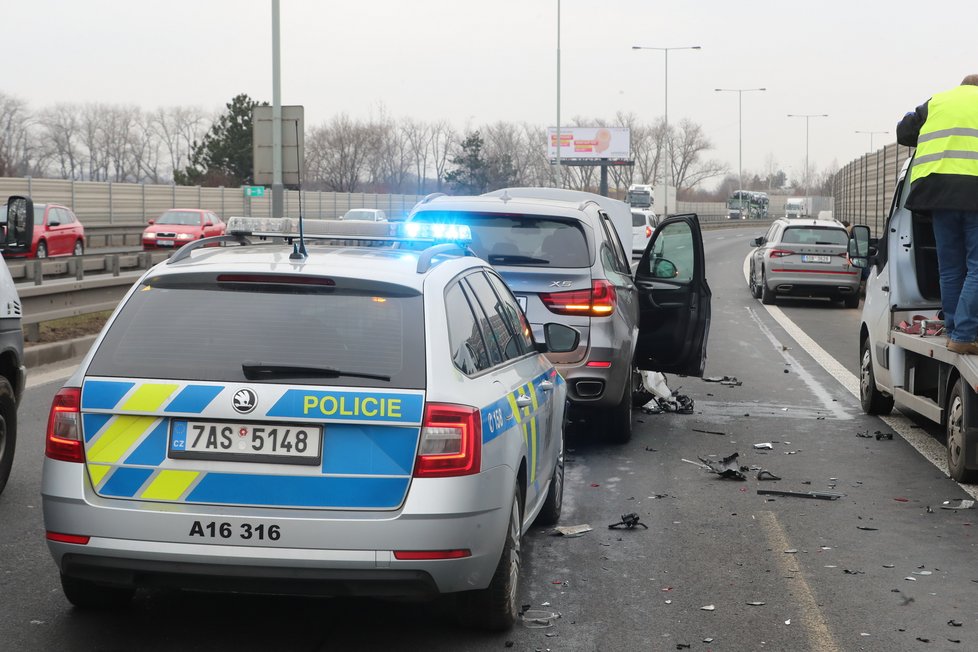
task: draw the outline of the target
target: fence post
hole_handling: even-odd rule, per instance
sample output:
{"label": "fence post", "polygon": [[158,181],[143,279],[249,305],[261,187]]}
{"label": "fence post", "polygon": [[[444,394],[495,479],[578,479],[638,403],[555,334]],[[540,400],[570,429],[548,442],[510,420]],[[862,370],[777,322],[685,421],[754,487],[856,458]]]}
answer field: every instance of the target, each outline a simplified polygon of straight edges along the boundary
{"label": "fence post", "polygon": [[109,207],[109,224],[113,224],[113,194],[112,183],[110,180],[108,183]]}
{"label": "fence post", "polygon": [[76,201],[75,196],[75,181],[71,179],[71,208],[73,212],[77,210],[75,205]]}
{"label": "fence post", "polygon": [[28,186],[28,192],[27,190],[28,197],[33,198],[32,195],[32,178],[29,174],[26,178]]}
{"label": "fence post", "polygon": [[174,183],[175,184],[171,184],[171,208],[175,208],[176,206],[176,194],[175,190],[176,188],[176,184]]}
{"label": "fence post", "polygon": [[225,214],[225,205],[224,190],[225,190],[224,186],[219,186],[220,190],[221,206],[221,215],[223,220]]}
{"label": "fence post", "polygon": [[141,191],[141,221],[145,222],[147,218],[146,211],[146,187],[145,183],[140,183]]}
{"label": "fence post", "polygon": [[321,220],[323,218],[322,211],[322,192],[320,189],[318,192],[317,190],[318,204],[318,216]]}
{"label": "fence post", "polygon": [[198,201],[198,205],[197,208],[202,208],[202,188],[201,186],[197,186]]}
{"label": "fence post", "polygon": [[332,192],[333,204],[333,216],[334,220],[338,215],[337,214],[337,193],[335,190]]}

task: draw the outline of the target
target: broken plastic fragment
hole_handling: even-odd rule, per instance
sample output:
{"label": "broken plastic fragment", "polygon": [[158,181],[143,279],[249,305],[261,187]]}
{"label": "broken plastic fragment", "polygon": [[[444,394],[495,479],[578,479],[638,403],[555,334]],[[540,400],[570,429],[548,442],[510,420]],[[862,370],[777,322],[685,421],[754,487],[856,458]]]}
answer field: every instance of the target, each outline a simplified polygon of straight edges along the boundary
{"label": "broken plastic fragment", "polygon": [[750,606],[762,606],[766,604],[765,602],[759,601],[750,601],[746,603],[746,604]]}
{"label": "broken plastic fragment", "polygon": [[700,608],[701,610],[710,611],[714,611],[715,609],[715,605],[709,604],[711,605],[706,605]]}
{"label": "broken plastic fragment", "polygon": [[522,616],[522,621],[527,628],[547,628],[552,627],[557,619],[560,618],[560,614],[555,612],[544,610],[526,610]]}
{"label": "broken plastic fragment", "polygon": [[798,550],[793,548],[789,549],[787,549],[783,552],[786,554],[794,554],[798,552]]}
{"label": "broken plastic fragment", "polygon": [[761,443],[757,443],[753,445],[753,448],[757,450],[773,450],[773,444],[769,442],[765,442]]}
{"label": "broken plastic fragment", "polygon": [[964,624],[962,622],[952,619],[947,622],[948,625],[955,627],[960,627]]}
{"label": "broken plastic fragment", "polygon": [[737,461],[739,454],[736,452],[724,458],[719,462],[698,458],[710,470],[724,478],[742,480],[746,480],[746,476],[741,471]]}
{"label": "broken plastic fragment", "polygon": [[927,576],[932,575],[932,571],[922,570],[918,571],[914,571],[913,573],[914,575],[923,576]]}
{"label": "broken plastic fragment", "polygon": [[615,529],[621,527],[628,529],[633,529],[637,526],[640,526],[645,529],[648,529],[647,525],[640,522],[640,516],[636,513],[629,513],[621,516],[621,520],[618,522],[608,526],[609,529]]}
{"label": "broken plastic fragment", "polygon": [[949,510],[956,510],[971,509],[975,506],[975,501],[970,499],[954,499],[952,500],[943,501],[941,508]]}
{"label": "broken plastic fragment", "polygon": [[757,473],[756,479],[760,481],[774,481],[781,480],[782,478],[773,474],[769,471],[762,469]]}
{"label": "broken plastic fragment", "polygon": [[579,524],[581,525],[565,526],[559,526],[554,529],[554,534],[570,538],[583,536],[586,533],[593,530],[589,524]]}

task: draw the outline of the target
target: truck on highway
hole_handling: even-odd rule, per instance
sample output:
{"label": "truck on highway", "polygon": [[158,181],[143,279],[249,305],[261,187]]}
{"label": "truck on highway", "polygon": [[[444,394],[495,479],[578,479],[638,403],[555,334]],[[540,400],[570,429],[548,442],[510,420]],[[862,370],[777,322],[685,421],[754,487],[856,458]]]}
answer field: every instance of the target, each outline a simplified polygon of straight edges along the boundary
{"label": "truck on highway", "polygon": [[754,191],[738,190],[731,194],[727,201],[728,215],[728,219],[765,219],[768,215],[769,198],[766,193]]}
{"label": "truck on highway", "polygon": [[630,207],[650,210],[654,203],[654,197],[653,186],[649,184],[631,184],[628,189],[627,194],[627,202]]}
{"label": "truck on highway", "polygon": [[786,218],[805,218],[814,216],[813,205],[813,201],[811,197],[789,197],[785,203],[785,214]]}
{"label": "truck on highway", "polygon": [[[26,370],[23,353],[22,307],[15,285],[5,262],[0,257],[0,493],[4,488],[11,472],[17,436],[17,409],[26,384]],[[8,199],[0,236],[0,251],[22,252],[30,249],[33,233],[33,204],[29,198],[14,196]]]}
{"label": "truck on highway", "polygon": [[910,189],[909,159],[901,171],[890,211],[876,247],[872,245],[870,228],[864,225],[854,225],[848,253],[854,265],[870,267],[858,339],[860,355],[860,402],[865,413],[876,415],[887,415],[896,403],[940,424],[945,430],[948,474],[957,482],[978,482],[978,356],[958,354],[948,350],[942,319],[937,253],[930,215],[912,212],[904,206]]}

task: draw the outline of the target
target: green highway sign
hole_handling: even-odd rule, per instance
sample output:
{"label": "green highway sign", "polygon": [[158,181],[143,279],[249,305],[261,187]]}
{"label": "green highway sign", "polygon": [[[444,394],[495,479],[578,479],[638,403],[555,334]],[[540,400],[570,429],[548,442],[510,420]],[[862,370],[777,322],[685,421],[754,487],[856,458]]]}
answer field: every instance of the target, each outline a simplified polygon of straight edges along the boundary
{"label": "green highway sign", "polygon": [[265,194],[265,186],[243,186],[244,194],[247,197],[263,197]]}

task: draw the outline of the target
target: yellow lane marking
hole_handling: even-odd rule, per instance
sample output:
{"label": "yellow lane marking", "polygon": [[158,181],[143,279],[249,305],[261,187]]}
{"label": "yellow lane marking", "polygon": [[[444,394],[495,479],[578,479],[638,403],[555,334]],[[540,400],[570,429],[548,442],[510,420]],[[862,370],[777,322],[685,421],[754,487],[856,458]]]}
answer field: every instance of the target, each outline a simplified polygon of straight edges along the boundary
{"label": "yellow lane marking", "polygon": [[793,555],[779,554],[780,552],[791,548],[789,538],[773,512],[758,512],[757,517],[767,538],[769,546],[773,551],[775,561],[782,573],[796,580],[798,584],[792,584],[792,595],[796,598],[799,615],[798,620],[807,634],[811,650],[822,652],[837,652],[841,649],[836,642],[825,619],[821,608],[816,601],[814,594],[803,573],[799,572]]}
{"label": "yellow lane marking", "polygon": [[194,471],[164,470],[159,472],[147,488],[142,492],[141,497],[146,499],[177,500],[197,477],[201,474]]}
{"label": "yellow lane marking", "polygon": [[149,428],[157,421],[157,417],[145,416],[118,416],[87,451],[87,460],[95,462],[116,463]]}
{"label": "yellow lane marking", "polygon": [[123,405],[120,409],[124,411],[132,411],[149,412],[158,410],[163,403],[178,389],[179,385],[173,384],[159,384],[149,383],[143,385],[137,389]]}

